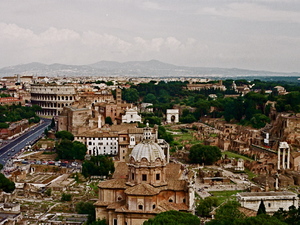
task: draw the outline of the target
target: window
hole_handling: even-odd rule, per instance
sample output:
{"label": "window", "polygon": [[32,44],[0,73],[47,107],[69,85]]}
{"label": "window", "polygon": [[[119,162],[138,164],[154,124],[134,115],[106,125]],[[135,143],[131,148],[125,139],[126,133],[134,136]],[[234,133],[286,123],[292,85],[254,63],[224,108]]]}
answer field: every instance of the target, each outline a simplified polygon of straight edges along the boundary
{"label": "window", "polygon": [[113,225],[118,225],[117,220],[118,219],[114,219],[113,221]]}
{"label": "window", "polygon": [[134,177],[134,173],[132,173],[132,180],[134,180],[135,176]]}
{"label": "window", "polygon": [[154,203],[152,207],[154,210],[156,207],[156,205]]}
{"label": "window", "polygon": [[160,180],[160,174],[156,174],[156,180]]}
{"label": "window", "polygon": [[138,205],[138,209],[141,210],[143,210],[143,205]]}
{"label": "window", "polygon": [[169,199],[169,202],[173,202],[173,199]]}
{"label": "window", "polygon": [[142,174],[142,181],[147,181],[147,175],[146,174]]}
{"label": "window", "polygon": [[268,203],[268,207],[271,207],[271,203]]}

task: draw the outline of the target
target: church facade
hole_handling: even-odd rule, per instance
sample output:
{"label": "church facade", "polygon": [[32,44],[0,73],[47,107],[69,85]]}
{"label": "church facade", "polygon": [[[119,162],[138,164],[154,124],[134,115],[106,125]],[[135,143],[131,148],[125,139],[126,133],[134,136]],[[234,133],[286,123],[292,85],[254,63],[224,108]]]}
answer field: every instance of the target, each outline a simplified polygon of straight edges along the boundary
{"label": "church facade", "polygon": [[106,219],[108,225],[139,225],[150,218],[152,218],[157,214],[165,211],[174,210],[189,212],[194,213],[194,190],[195,176],[194,172],[188,170],[181,164],[173,163],[169,163],[161,147],[156,143],[154,138],[152,138],[151,129],[147,126],[144,130],[144,134],[143,141],[136,145],[133,149],[127,163],[123,162],[116,163],[116,169],[113,176],[113,179],[100,182],[98,186],[99,190],[99,198],[95,205],[97,219]]}

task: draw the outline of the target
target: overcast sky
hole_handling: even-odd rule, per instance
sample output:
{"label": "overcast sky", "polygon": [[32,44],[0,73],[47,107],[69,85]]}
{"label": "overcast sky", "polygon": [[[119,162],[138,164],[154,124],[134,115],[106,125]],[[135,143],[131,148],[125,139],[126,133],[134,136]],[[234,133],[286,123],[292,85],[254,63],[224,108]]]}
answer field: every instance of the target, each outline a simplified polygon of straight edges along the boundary
{"label": "overcast sky", "polygon": [[300,0],[294,0],[191,0],[36,0],[0,0],[0,67],[33,62],[73,64],[89,64],[104,60],[109,60],[122,62],[129,61],[139,61],[155,59],[168,63],[185,66],[240,68],[256,70],[264,70],[288,72],[300,72]]}

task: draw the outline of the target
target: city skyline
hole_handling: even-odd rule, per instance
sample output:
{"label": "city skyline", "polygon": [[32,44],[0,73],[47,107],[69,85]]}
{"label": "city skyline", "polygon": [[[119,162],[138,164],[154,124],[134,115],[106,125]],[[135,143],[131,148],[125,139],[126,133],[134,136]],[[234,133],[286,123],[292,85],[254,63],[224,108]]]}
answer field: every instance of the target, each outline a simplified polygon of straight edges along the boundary
{"label": "city skyline", "polygon": [[300,66],[297,62],[300,57],[300,4],[293,0],[282,1],[255,0],[257,1],[205,0],[200,2],[191,0],[185,1],[137,1],[133,0],[97,1],[69,0],[65,1],[49,0],[41,1],[33,0],[24,2],[19,0],[13,1],[0,0],[1,5],[0,14],[0,68],[13,65],[37,62],[49,64],[58,63],[76,65],[89,64],[103,60],[123,62],[130,61],[142,61],[154,59],[180,66],[209,67],[238,68],[254,70],[265,70],[279,72],[300,72]]}

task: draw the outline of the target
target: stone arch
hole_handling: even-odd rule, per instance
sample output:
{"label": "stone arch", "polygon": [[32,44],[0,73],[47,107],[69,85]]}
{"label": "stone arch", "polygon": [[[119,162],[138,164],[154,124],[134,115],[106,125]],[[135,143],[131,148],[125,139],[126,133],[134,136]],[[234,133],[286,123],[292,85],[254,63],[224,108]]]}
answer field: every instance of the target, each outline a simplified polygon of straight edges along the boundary
{"label": "stone arch", "polygon": [[170,123],[178,123],[179,121],[179,110],[177,109],[167,109],[167,122]]}

